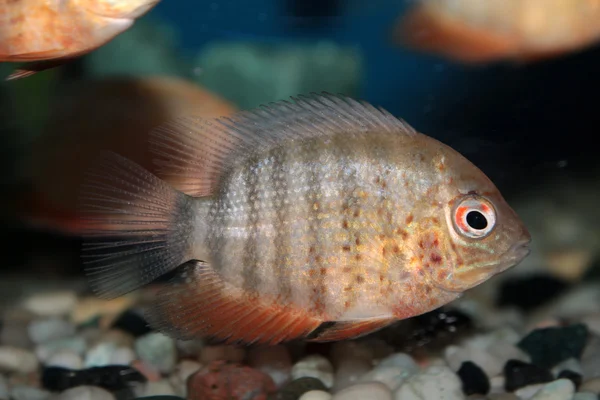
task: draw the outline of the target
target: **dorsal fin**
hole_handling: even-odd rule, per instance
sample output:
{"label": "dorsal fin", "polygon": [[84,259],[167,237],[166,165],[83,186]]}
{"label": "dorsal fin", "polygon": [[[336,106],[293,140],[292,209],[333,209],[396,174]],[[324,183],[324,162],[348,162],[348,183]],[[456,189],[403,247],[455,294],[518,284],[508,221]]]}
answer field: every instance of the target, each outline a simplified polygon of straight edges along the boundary
{"label": "dorsal fin", "polygon": [[229,117],[223,117],[213,120],[205,120],[195,117],[181,118],[160,127],[153,132],[150,139],[152,150],[158,157],[156,163],[164,169],[161,175],[184,182],[186,192],[199,196],[209,195],[213,192],[221,177],[227,170],[258,151],[272,147],[290,139],[307,139],[339,133],[344,133],[348,135],[382,131],[411,136],[416,135],[416,131],[405,122],[395,117],[383,109],[378,109],[365,102],[360,102],[345,96],[325,93],[320,94],[312,93],[307,96],[292,97],[293,102],[283,101],[268,104],[251,111],[243,111]]}

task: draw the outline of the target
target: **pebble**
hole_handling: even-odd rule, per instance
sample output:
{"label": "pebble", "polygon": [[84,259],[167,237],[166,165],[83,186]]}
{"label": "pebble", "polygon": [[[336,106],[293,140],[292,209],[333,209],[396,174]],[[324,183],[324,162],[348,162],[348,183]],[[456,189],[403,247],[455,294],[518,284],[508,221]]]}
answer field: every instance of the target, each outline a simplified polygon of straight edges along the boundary
{"label": "pebble", "polygon": [[177,395],[185,397],[187,394],[187,389],[186,385],[187,381],[190,376],[198,371],[202,368],[201,364],[195,361],[191,360],[181,360],[176,366],[171,376],[170,377],[170,381]]}
{"label": "pebble", "polygon": [[75,335],[75,326],[70,322],[60,318],[54,317],[39,319],[31,322],[28,327],[28,334],[33,343],[39,344],[48,342],[53,340],[60,339]]}
{"label": "pebble", "polygon": [[183,357],[200,357],[203,347],[204,349],[204,344],[202,340],[198,339],[194,340],[176,340],[176,347],[179,353]]}
{"label": "pebble", "polygon": [[545,383],[554,380],[554,378],[550,371],[546,369],[533,364],[531,364],[516,360],[509,360],[504,367],[505,387],[506,391],[511,392],[526,386],[539,383]]}
{"label": "pebble", "polygon": [[586,380],[581,386],[579,390],[583,392],[589,392],[600,393],[600,378],[593,378],[595,379]]}
{"label": "pebble", "polygon": [[121,330],[126,332],[130,334],[134,337],[139,337],[151,332],[152,328],[149,327],[148,323],[144,317],[141,312],[138,312],[132,309],[125,311],[118,316],[112,324],[111,328]]}
{"label": "pebble", "polygon": [[110,365],[114,354],[117,350],[117,345],[110,343],[99,343],[90,348],[87,352],[85,356],[84,365],[85,368],[98,367]]}
{"label": "pebble", "polygon": [[159,381],[162,377],[160,371],[155,367],[143,361],[139,360],[135,360],[131,363],[131,367],[134,368],[142,374],[147,380],[152,382],[155,381]]}
{"label": "pebble", "polygon": [[174,389],[168,380],[164,379],[159,381],[153,382],[147,382],[144,388],[143,393],[144,396],[169,395],[177,395]]}
{"label": "pebble", "polygon": [[159,332],[153,332],[140,337],[135,342],[135,350],[140,359],[155,367],[161,372],[167,374],[173,370],[177,360],[177,352],[174,340],[171,338]]}
{"label": "pebble", "polygon": [[466,395],[479,394],[486,395],[490,389],[490,382],[488,377],[480,367],[471,361],[463,362],[457,373],[462,382],[462,390]]}
{"label": "pebble", "polygon": [[81,356],[77,353],[71,350],[61,350],[54,353],[49,357],[44,364],[48,367],[61,367],[71,369],[79,369],[83,368],[83,361]]}
{"label": "pebble", "polygon": [[291,357],[286,347],[282,345],[278,345],[274,346],[262,346],[254,348],[248,352],[248,365],[269,375],[273,380],[278,388],[290,380],[291,375],[292,363]]}
{"label": "pebble", "polygon": [[55,400],[115,400],[115,396],[108,391],[99,387],[93,386],[87,386],[79,386],[63,391]]}
{"label": "pebble", "polygon": [[551,368],[563,361],[570,358],[580,359],[587,341],[588,335],[588,331],[586,326],[582,324],[575,324],[565,327],[554,327],[534,330],[525,337],[518,343],[518,347],[528,353],[531,357],[531,363],[547,368]]}
{"label": "pebble", "polygon": [[111,355],[109,361],[109,365],[129,365],[136,359],[136,355],[133,349],[128,347],[120,346],[122,347],[117,347]]}
{"label": "pebble", "polygon": [[548,383],[538,391],[532,398],[531,396],[531,400],[571,400],[574,394],[575,390],[573,383],[567,379],[560,379],[555,381]]}
{"label": "pebble", "polygon": [[461,400],[465,398],[462,392],[462,384],[459,378],[450,368],[442,366],[433,366],[427,368],[423,371],[408,378],[404,384],[394,393],[394,400],[427,400],[431,399],[448,400]]}
{"label": "pebble", "polygon": [[385,385],[379,382],[372,382],[370,383],[359,383],[348,387],[334,394],[331,400],[363,400],[367,399],[372,400],[392,400],[393,398],[391,390]]}
{"label": "pebble", "polygon": [[598,400],[599,396],[597,394],[588,392],[579,392],[574,394],[571,400]]}
{"label": "pebble", "polygon": [[303,377],[287,383],[279,390],[276,396],[277,400],[296,400],[305,393],[316,390],[321,391],[326,391],[326,388],[323,383],[319,380],[315,378],[309,377]]}
{"label": "pebble", "polygon": [[337,369],[335,372],[334,383],[333,387],[336,392],[354,384],[358,382],[359,378],[369,372],[372,367],[372,363],[368,360],[363,358],[352,356],[346,359],[343,359],[337,363],[338,365]]}
{"label": "pebble", "polygon": [[600,336],[592,335],[589,340],[581,358],[581,370],[585,380],[600,377]]}
{"label": "pebble", "polygon": [[191,376],[188,381],[188,400],[204,400],[222,398],[229,398],[232,400],[241,400],[248,398],[259,400],[266,400],[267,395],[275,392],[276,388],[274,383],[270,376],[252,368],[238,364],[233,364],[226,361],[213,361],[212,363]]}
{"label": "pebble", "polygon": [[405,370],[399,367],[387,366],[376,366],[376,367],[359,378],[358,382],[379,382],[384,384],[393,391],[400,387],[412,373]]}
{"label": "pebble", "polygon": [[126,332],[116,329],[112,329],[105,331],[100,331],[100,335],[95,339],[97,340],[90,339],[91,344],[106,343],[111,343],[119,347],[128,347],[133,348],[134,346],[135,338],[130,334]]}
{"label": "pebble", "polygon": [[444,356],[448,364],[453,371],[457,371],[465,361],[472,361],[478,365],[489,376],[497,376],[502,370],[503,364],[501,360],[494,356],[493,356],[486,351],[478,348],[466,348],[452,345],[447,347],[444,352]]}
{"label": "pebble", "polygon": [[104,367],[97,367],[81,370],[73,370],[57,367],[52,367],[44,368],[41,380],[43,387],[51,391],[62,391],[74,387],[84,385],[96,386],[104,388],[110,391],[116,391],[124,389],[128,389],[146,381],[145,377],[136,370],[130,367],[124,366],[108,366]]}
{"label": "pebble", "polygon": [[23,307],[27,310],[39,316],[54,317],[66,315],[71,313],[77,303],[77,296],[75,292],[71,291],[56,291],[54,292],[42,293],[34,295],[25,300]]}
{"label": "pebble", "polygon": [[600,336],[600,314],[598,314],[594,315],[588,316],[582,319],[582,323],[584,323],[588,328],[590,332]]}
{"label": "pebble", "polygon": [[583,378],[581,374],[568,370],[563,370],[558,374],[557,378],[560,379],[568,379],[573,382],[574,385],[576,390],[581,386],[582,380]]}
{"label": "pebble", "polygon": [[9,323],[5,323],[4,326],[0,326],[0,344],[5,346],[9,346],[21,348],[28,349],[35,346],[29,337],[28,330],[28,323],[24,322],[11,322]]}
{"label": "pebble", "polygon": [[415,373],[419,371],[419,367],[410,355],[403,353],[395,353],[382,359],[377,365],[379,367],[397,367],[402,369],[410,373]]}
{"label": "pebble", "polygon": [[186,400],[182,398],[177,396],[167,395],[158,395],[156,396],[151,396],[137,397],[136,400]]}
{"label": "pebble", "polygon": [[558,375],[561,371],[565,370],[569,370],[575,372],[579,374],[582,374],[582,370],[581,365],[579,361],[573,358],[570,358],[556,365],[552,370],[552,371],[554,375]]}
{"label": "pebble", "polygon": [[331,394],[325,391],[317,390],[312,390],[305,393],[301,396],[300,396],[298,400],[331,400],[332,396]]}
{"label": "pebble", "polygon": [[84,338],[80,336],[75,336],[71,337],[58,339],[39,345],[35,349],[35,353],[39,360],[43,363],[56,352],[65,351],[70,351],[82,356],[85,354],[87,348],[87,344]]}
{"label": "pebble", "polygon": [[246,357],[246,350],[242,347],[230,345],[218,345],[216,346],[207,346],[203,348],[199,358],[199,361],[203,364],[208,364],[214,361],[230,361],[236,363],[241,363]]}
{"label": "pebble", "polygon": [[291,379],[298,379],[302,377],[311,377],[319,379],[325,386],[325,387],[329,389],[333,387],[334,379],[334,370],[332,364],[325,356],[314,354],[305,357],[301,359],[293,365],[291,372]]}
{"label": "pebble", "polygon": [[543,388],[545,384],[540,383],[542,384],[536,384],[530,385],[520,388],[514,392],[520,400],[521,399],[530,399],[538,392]]}
{"label": "pebble", "polygon": [[8,346],[0,346],[0,372],[10,372],[29,373],[37,370],[39,364],[35,355],[30,351],[24,349]]}
{"label": "pebble", "polygon": [[14,386],[11,390],[11,396],[12,400],[45,400],[50,399],[51,393],[45,390],[33,387],[23,386]]}

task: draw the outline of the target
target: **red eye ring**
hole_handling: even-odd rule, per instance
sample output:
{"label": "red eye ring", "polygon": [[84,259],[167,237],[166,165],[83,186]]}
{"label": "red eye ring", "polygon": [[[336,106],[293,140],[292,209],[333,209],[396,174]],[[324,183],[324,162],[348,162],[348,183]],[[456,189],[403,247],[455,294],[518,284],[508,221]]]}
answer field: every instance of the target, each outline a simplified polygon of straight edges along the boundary
{"label": "red eye ring", "polygon": [[473,239],[480,239],[488,236],[492,231],[496,224],[496,213],[495,209],[490,201],[482,196],[474,195],[468,195],[459,200],[455,206],[452,215],[453,224],[456,231],[463,236]]}

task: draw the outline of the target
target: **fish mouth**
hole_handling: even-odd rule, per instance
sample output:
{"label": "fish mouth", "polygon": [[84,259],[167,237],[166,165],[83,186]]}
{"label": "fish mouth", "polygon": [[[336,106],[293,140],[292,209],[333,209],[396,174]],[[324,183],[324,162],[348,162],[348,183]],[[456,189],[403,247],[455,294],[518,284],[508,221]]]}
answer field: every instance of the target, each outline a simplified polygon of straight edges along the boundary
{"label": "fish mouth", "polygon": [[[529,247],[530,239],[525,239],[516,243],[508,250],[504,254],[499,262],[491,262],[486,265],[480,265],[472,269],[458,273],[454,276],[449,277],[446,284],[440,283],[434,283],[434,286],[445,291],[455,293],[463,292],[471,288],[475,287],[488,280],[494,276],[503,272],[519,264],[531,251]],[[452,281],[457,282],[452,285]]]}

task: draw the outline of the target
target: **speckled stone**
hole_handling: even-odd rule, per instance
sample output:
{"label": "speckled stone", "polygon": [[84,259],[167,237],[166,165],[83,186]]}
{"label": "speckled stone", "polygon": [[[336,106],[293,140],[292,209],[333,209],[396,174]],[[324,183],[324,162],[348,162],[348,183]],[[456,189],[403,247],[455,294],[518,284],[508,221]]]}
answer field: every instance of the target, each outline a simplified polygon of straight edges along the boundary
{"label": "speckled stone", "polygon": [[177,359],[177,352],[174,340],[171,338],[161,333],[153,332],[140,337],[135,341],[135,350],[140,359],[154,366],[163,373],[168,374],[174,369]]}
{"label": "speckled stone", "polygon": [[379,382],[371,382],[369,383],[360,383],[352,385],[334,394],[331,400],[363,400],[367,399],[372,400],[392,400],[393,398],[391,390],[385,385]]}
{"label": "speckled stone", "polygon": [[461,389],[462,383],[456,374],[454,374],[450,368],[442,366],[431,366],[421,372],[409,377],[406,381],[394,394],[394,400],[426,400],[433,399],[456,400],[463,400],[464,396]]}
{"label": "speckled stone", "polygon": [[543,388],[534,395],[530,400],[571,400],[574,394],[575,390],[573,383],[567,379],[561,379],[545,384]]}

